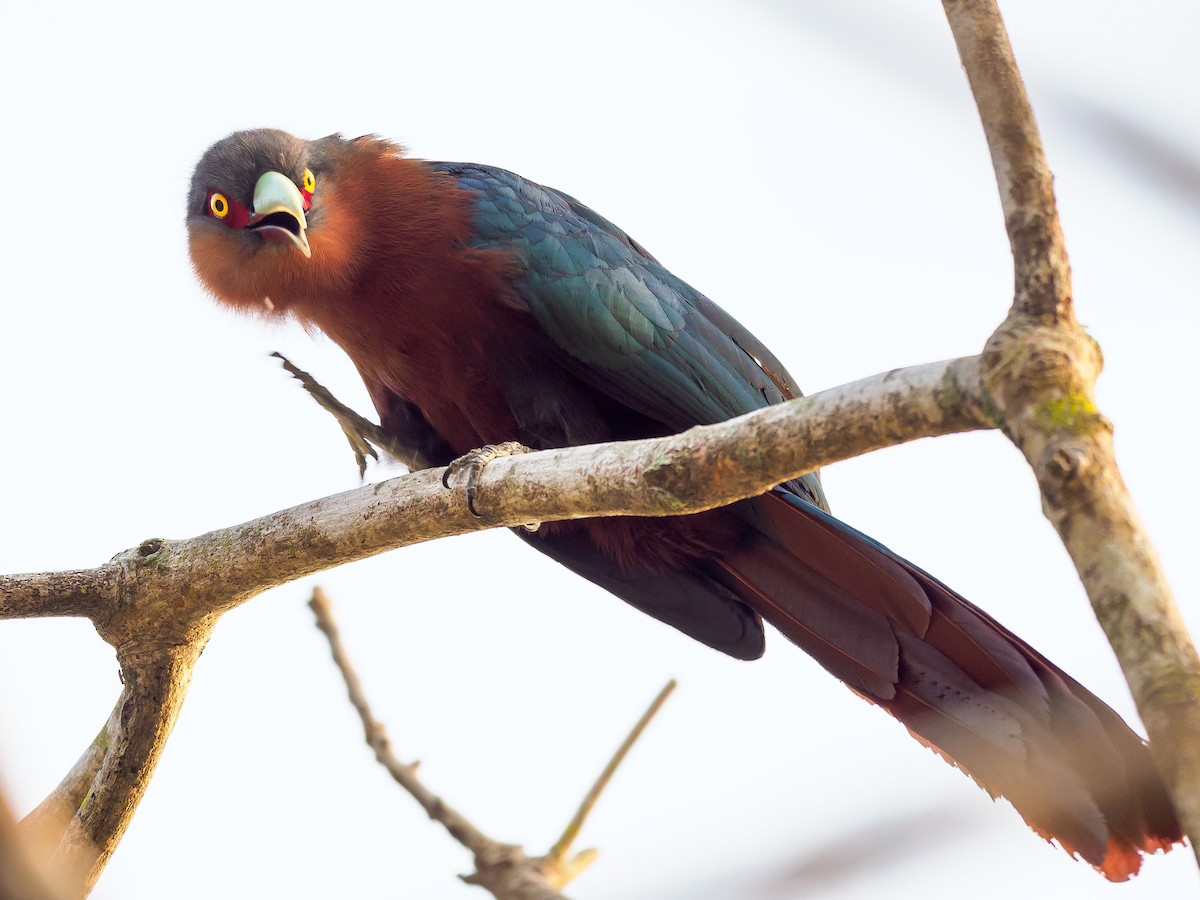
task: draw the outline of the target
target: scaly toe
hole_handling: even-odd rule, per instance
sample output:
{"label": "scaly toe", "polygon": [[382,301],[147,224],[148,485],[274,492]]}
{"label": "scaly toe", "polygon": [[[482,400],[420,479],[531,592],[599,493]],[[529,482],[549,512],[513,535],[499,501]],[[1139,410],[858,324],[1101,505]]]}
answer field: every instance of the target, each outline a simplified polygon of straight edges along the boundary
{"label": "scaly toe", "polygon": [[[448,465],[442,477],[443,486],[450,489],[452,480],[465,473],[465,482],[464,491],[468,508],[473,516],[480,517],[475,504],[479,493],[479,481],[485,467],[493,460],[502,457],[534,452],[532,449],[516,441],[509,441],[498,444],[489,445],[473,450],[454,460]],[[536,530],[536,523],[532,523],[535,527],[529,530]]]}

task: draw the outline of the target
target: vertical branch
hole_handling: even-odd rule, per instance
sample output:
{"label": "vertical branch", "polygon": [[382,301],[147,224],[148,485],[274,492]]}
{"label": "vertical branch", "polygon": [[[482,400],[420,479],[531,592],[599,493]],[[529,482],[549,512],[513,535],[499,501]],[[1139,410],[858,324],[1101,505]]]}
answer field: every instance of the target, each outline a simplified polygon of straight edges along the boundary
{"label": "vertical branch", "polygon": [[1002,20],[994,0],[942,0],[982,120],[997,182],[1015,267],[1015,312],[1049,323],[1073,321],[1070,273],[1064,238],[1058,216],[1052,180],[1034,115]]}
{"label": "vertical branch", "polygon": [[1200,854],[1200,659],[1177,609],[1160,564],[1117,467],[1112,444],[1112,424],[1095,408],[1094,385],[1102,364],[1099,348],[1074,319],[1069,268],[1045,153],[995,0],[942,0],[977,104],[994,164],[1014,260],[1015,298],[1008,318],[993,335],[983,356],[983,377],[1008,434],[1025,455],[1038,480],[1045,513],[1056,528],[1077,569],[1097,617],[1115,651],[1149,735],[1154,756],[1194,851]]}

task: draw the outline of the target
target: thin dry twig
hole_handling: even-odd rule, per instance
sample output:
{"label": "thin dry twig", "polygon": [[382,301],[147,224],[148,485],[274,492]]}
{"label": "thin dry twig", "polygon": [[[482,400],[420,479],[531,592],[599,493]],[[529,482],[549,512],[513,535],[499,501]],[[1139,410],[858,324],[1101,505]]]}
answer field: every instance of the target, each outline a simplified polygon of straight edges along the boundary
{"label": "thin dry twig", "polygon": [[404,764],[393,753],[384,728],[372,714],[360,681],[347,655],[327,597],[320,587],[314,589],[309,605],[316,618],[317,626],[329,641],[333,658],[345,681],[350,699],[362,722],[367,743],[395,781],[415,799],[432,819],[442,824],[455,839],[473,854],[477,872],[464,880],[486,887],[499,900],[565,900],[536,867],[536,861],[527,856],[520,846],[500,843],[486,836],[466,818],[426,788],[416,775],[417,764]]}
{"label": "thin dry twig", "polygon": [[316,587],[309,603],[319,628],[329,641],[333,658],[345,681],[350,699],[362,722],[367,743],[395,781],[416,799],[432,820],[442,824],[453,837],[473,854],[477,872],[462,877],[464,881],[484,887],[499,900],[566,900],[558,891],[585,869],[596,857],[595,850],[586,850],[568,859],[570,846],[616,769],[675,687],[674,679],[664,687],[620,746],[588,793],[561,837],[544,857],[529,857],[520,846],[498,842],[486,836],[466,818],[425,787],[416,775],[417,764],[402,763],[392,751],[384,727],[373,716],[360,681],[347,655],[327,597],[322,589]]}
{"label": "thin dry twig", "polygon": [[670,679],[659,692],[610,759],[584,798],[576,812],[559,838],[547,854],[549,858],[564,859],[578,835],[600,796],[632,747],[678,685],[675,679]]}

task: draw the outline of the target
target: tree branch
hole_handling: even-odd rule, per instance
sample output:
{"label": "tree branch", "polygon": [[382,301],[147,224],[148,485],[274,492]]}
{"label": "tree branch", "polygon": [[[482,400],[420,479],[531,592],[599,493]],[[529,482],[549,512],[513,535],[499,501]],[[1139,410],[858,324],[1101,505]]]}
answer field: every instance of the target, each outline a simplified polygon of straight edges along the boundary
{"label": "tree branch", "polygon": [[18,575],[10,581],[10,576],[0,576],[0,619],[67,616],[93,617],[116,600],[118,593],[114,570],[106,567],[95,569]]}
{"label": "tree branch", "polygon": [[318,627],[328,639],[333,658],[346,683],[349,697],[362,722],[366,742],[374,752],[377,761],[384,766],[395,781],[417,801],[431,819],[443,825],[453,838],[472,853],[477,870],[474,883],[484,886],[501,900],[565,900],[540,874],[519,846],[500,843],[486,836],[465,817],[424,786],[416,774],[417,763],[404,764],[393,753],[384,727],[373,716],[360,681],[344,647],[327,598],[321,588],[315,588],[310,603]]}
{"label": "tree branch", "polygon": [[1053,192],[1053,177],[1046,160],[1035,118],[995,0],[942,0],[981,117],[994,168],[1015,266],[1015,311],[1049,324],[1072,317],[1069,265]]}
{"label": "tree branch", "polygon": [[47,848],[51,853],[56,849],[77,811],[81,808],[101,768],[108,750],[119,730],[119,715],[125,699],[122,695],[104,726],[61,782],[41,803],[22,820],[22,828],[36,846]]}
{"label": "tree branch", "polygon": [[1096,614],[1122,666],[1182,824],[1200,858],[1200,659],[1177,609],[1164,574],[1117,467],[1112,444],[1112,424],[1096,410],[1093,386],[1103,364],[1099,348],[1074,319],[1069,266],[1045,155],[999,11],[993,0],[942,0],[974,94],[994,164],[1014,261],[1014,303],[1008,318],[989,341],[983,357],[983,379],[1008,434],[1025,455],[1039,482],[1045,511],[1072,558]]}
{"label": "tree branch", "polygon": [[[659,439],[567,448],[497,459],[486,468],[480,481],[479,517],[470,515],[460,493],[443,489],[440,470],[426,470],[304,504],[187,540],[150,539],[92,572],[71,573],[58,592],[46,590],[55,575],[0,575],[0,619],[55,614],[90,576],[107,588],[98,605],[86,607],[101,633],[114,646],[156,635],[166,642],[186,643],[197,629],[205,634],[217,616],[264,590],[331,567],[410,544],[497,526],[611,515],[665,516],[698,512],[762,493],[777,484],[830,463],[915,439],[991,427],[980,396],[978,358],[973,357],[895,370],[727,421]],[[172,597],[154,608],[155,621],[145,621],[147,611],[130,597]]]}
{"label": "tree branch", "polygon": [[[181,708],[203,641],[170,648],[125,648],[121,654],[124,690],[104,733],[105,754],[83,800],[68,823],[50,861],[76,896],[85,896],[92,889],[124,833],[150,781]],[[81,782],[67,777],[72,793]]]}
{"label": "tree branch", "polygon": [[319,500],[187,540],[149,539],[93,571],[0,576],[0,619],[84,614],[117,651],[126,685],[108,726],[61,785],[27,820],[25,828],[51,835],[55,862],[67,871],[80,896],[90,891],[134,813],[179,711],[194,663],[221,614],[264,590],[317,571],[408,544],[497,526],[605,515],[677,515],[704,510],[761,493],[771,486],[835,461],[918,438],[992,427],[982,399],[979,358],[968,358],[892,371],[712,426],[661,439],[565,449],[497,459],[488,466],[479,482],[478,517],[470,513],[460,492],[443,489],[440,470],[423,471]]}
{"label": "tree branch", "polygon": [[625,757],[674,690],[677,684],[672,678],[660,691],[620,745],[584,798],[575,814],[562,834],[547,854],[551,858],[563,860],[581,831],[583,826],[599,798]]}
{"label": "tree branch", "polygon": [[629,750],[675,687],[673,680],[662,690],[621,745],[587,795],[561,837],[544,857],[529,857],[520,846],[501,843],[486,836],[467,819],[426,788],[416,775],[417,763],[403,764],[392,751],[384,727],[373,716],[360,681],[347,655],[328,600],[320,587],[314,589],[310,604],[319,628],[327,637],[334,660],[346,683],[349,697],[363,724],[365,738],[376,758],[434,821],[441,823],[454,838],[473,854],[476,872],[462,877],[465,882],[482,886],[500,900],[567,900],[558,892],[594,860],[596,853],[587,849],[568,860],[570,847],[595,803]]}

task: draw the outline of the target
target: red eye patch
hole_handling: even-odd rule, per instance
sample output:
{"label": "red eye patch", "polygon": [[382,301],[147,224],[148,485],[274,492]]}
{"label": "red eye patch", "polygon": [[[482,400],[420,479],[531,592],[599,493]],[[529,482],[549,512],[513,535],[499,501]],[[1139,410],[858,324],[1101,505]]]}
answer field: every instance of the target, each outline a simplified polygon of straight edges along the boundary
{"label": "red eye patch", "polygon": [[232,228],[244,228],[251,217],[249,210],[238,201],[221,192],[209,189],[206,200],[206,207],[209,215]]}

